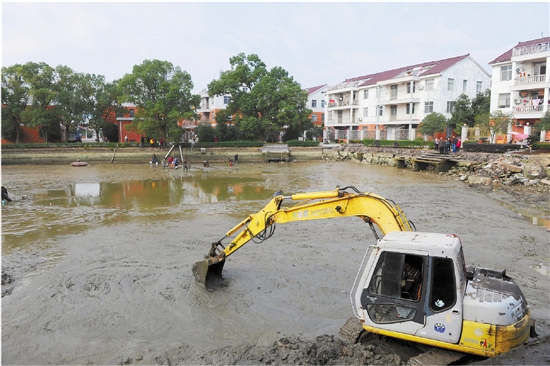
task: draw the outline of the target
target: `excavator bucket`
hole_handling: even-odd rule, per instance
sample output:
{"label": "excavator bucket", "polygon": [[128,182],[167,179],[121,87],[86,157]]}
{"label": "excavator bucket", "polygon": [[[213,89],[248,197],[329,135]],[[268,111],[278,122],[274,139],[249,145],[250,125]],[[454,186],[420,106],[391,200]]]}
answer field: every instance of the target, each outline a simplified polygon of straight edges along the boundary
{"label": "excavator bucket", "polygon": [[220,245],[222,248],[221,241],[219,241],[211,244],[213,245],[203,261],[196,262],[193,266],[192,271],[196,281],[208,288],[216,284],[216,281],[222,280],[222,272],[225,261],[225,254],[224,250],[217,254],[217,249]]}
{"label": "excavator bucket", "polygon": [[195,277],[196,281],[202,284],[207,288],[211,286],[214,281],[222,279],[222,270],[226,260],[218,261],[212,260],[218,258],[208,258],[204,260],[197,262],[193,265],[192,271]]}

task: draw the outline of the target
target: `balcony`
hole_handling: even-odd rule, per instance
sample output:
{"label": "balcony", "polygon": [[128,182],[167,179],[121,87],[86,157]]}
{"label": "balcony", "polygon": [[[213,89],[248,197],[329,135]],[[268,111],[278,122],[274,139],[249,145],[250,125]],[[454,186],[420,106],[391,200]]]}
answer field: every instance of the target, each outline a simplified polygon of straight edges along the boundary
{"label": "balcony", "polygon": [[207,103],[201,103],[201,106],[200,104],[197,110],[197,112],[201,113],[202,112],[208,112],[210,111],[209,104]]}
{"label": "balcony", "polygon": [[519,105],[521,106],[516,106],[513,108],[514,112],[525,113],[542,113],[543,111],[543,105],[533,106],[535,105]]}
{"label": "balcony", "polygon": [[326,125],[346,125],[359,124],[359,118],[355,118],[344,117],[340,118],[334,118],[330,119],[330,118],[326,120]]}
{"label": "balcony", "polygon": [[537,75],[533,76],[528,76],[516,77],[514,80],[514,86],[523,85],[528,85],[544,83],[546,82],[546,75]]}
{"label": "balcony", "polygon": [[327,105],[328,108],[348,107],[351,105],[352,106],[357,106],[359,105],[359,101],[357,100],[351,102],[351,104],[349,100],[344,100],[340,101],[329,101],[329,103]]}

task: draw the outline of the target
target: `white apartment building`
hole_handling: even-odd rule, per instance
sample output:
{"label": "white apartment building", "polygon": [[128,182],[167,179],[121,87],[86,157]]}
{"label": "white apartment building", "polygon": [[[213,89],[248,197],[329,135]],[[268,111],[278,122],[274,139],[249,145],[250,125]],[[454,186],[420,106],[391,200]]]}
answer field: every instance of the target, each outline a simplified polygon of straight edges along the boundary
{"label": "white apartment building", "polygon": [[[506,113],[513,113],[515,122],[509,129],[509,133],[516,132],[530,135],[532,126],[538,122],[548,110],[549,100],[550,78],[546,70],[550,59],[550,36],[525,42],[521,42],[489,63],[492,67],[492,82],[490,107],[492,112],[499,110]],[[550,139],[541,132],[541,140]]]}
{"label": "white apartment building", "polygon": [[339,84],[327,88],[325,94],[326,101],[325,122],[326,129],[324,139],[335,140],[361,140],[365,138],[396,140],[415,139],[417,126],[429,113],[438,112],[450,119],[455,101],[463,92],[471,99],[490,87],[490,74],[468,55],[465,55],[436,61],[432,61],[348,79]]}
{"label": "white apartment building", "polygon": [[325,121],[325,105],[326,103],[324,94],[327,88],[327,84],[317,86],[304,89],[307,91],[308,95],[307,107],[313,111],[310,117],[313,124],[318,126],[322,126]]}
{"label": "white apartment building", "polygon": [[217,96],[210,96],[207,89],[202,89],[199,93],[201,100],[200,105],[195,107],[195,112],[200,116],[199,120],[185,120],[182,122],[182,126],[185,130],[184,136],[184,140],[187,141],[194,136],[194,130],[197,125],[202,122],[207,122],[211,123],[212,127],[216,127],[215,115],[218,110],[226,109],[231,99],[229,95]]}

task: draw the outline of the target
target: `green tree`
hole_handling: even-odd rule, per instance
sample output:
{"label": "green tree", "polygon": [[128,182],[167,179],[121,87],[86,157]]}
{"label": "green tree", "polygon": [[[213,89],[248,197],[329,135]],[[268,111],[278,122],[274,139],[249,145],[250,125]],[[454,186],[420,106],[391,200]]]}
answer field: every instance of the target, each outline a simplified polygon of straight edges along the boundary
{"label": "green tree", "polygon": [[20,137],[20,125],[23,121],[23,114],[26,109],[29,102],[30,92],[30,86],[26,82],[24,76],[24,66],[17,64],[9,67],[2,67],[1,91],[2,109],[2,136],[19,143]]}
{"label": "green tree", "polygon": [[323,126],[314,125],[308,129],[306,133],[306,139],[309,140],[317,140],[318,138],[323,136]]}
{"label": "green tree", "polygon": [[87,78],[84,74],[74,72],[70,67],[60,65],[56,67],[55,100],[55,110],[58,116],[61,127],[62,137],[62,141],[67,141],[68,135],[77,125],[83,124],[86,118],[87,111],[87,107],[86,103],[88,95],[87,94],[91,92],[87,86]]}
{"label": "green tree", "polygon": [[[474,119],[472,124],[468,124],[469,127],[473,127],[475,123],[475,116],[479,115],[484,114],[490,113],[490,103],[491,93],[490,89],[486,89],[483,93],[477,93],[476,98],[472,99],[471,104],[472,114]],[[468,121],[471,122],[473,121]]]}
{"label": "green tree", "polygon": [[214,142],[215,140],[215,131],[210,122],[201,122],[195,129],[194,131],[198,138],[200,142]]}
{"label": "green tree", "polygon": [[425,117],[422,121],[418,129],[422,134],[431,135],[437,132],[445,132],[446,127],[448,123],[447,119],[442,113],[432,112]]}
{"label": "green tree", "polygon": [[226,121],[224,120],[219,121],[221,122],[216,122],[215,133],[215,134],[218,138],[218,141],[225,141],[227,140],[228,130],[228,126]]}
{"label": "green tree", "polygon": [[23,122],[31,128],[39,128],[42,132],[44,137],[44,141],[48,143],[49,135],[58,135],[60,130],[58,114],[55,110],[54,105],[57,97],[56,88],[56,74],[55,69],[45,63],[41,63],[27,62],[23,67],[23,77],[30,86],[30,104],[26,110],[22,113]]}
{"label": "green tree", "polygon": [[119,85],[123,93],[122,101],[131,102],[139,107],[132,124],[131,128],[150,137],[167,139],[171,138],[179,140],[184,131],[178,126],[178,120],[196,118],[194,108],[200,104],[200,96],[192,93],[193,84],[190,75],[179,67],[174,67],[169,61],[145,60],[139,65],[135,65],[131,74],[127,74],[120,80]]}
{"label": "green tree", "polygon": [[508,131],[508,125],[512,122],[514,117],[512,112],[504,112],[500,110],[497,110],[490,114],[490,131],[491,143],[495,143],[496,134],[506,134]]}
{"label": "green tree", "polygon": [[456,100],[454,104],[452,113],[448,125],[461,126],[465,123],[469,126],[473,126],[475,118],[471,106],[471,102],[469,98],[466,94],[461,94]]}
{"label": "green tree", "polygon": [[[86,74],[83,85],[84,85],[86,106],[88,119],[88,126],[95,130],[97,136],[99,137],[101,129],[105,134],[109,127],[113,124],[110,119],[117,115],[125,113],[128,110],[118,103],[118,99],[122,97],[122,93],[118,86],[118,81],[106,82],[104,75]],[[114,140],[112,136],[106,136],[109,141],[118,141],[118,138]]]}
{"label": "green tree", "polygon": [[114,142],[119,141],[119,131],[118,126],[113,123],[109,122],[105,122],[107,123],[104,123],[102,128],[103,136],[110,142]]}
{"label": "green tree", "polygon": [[550,110],[545,113],[545,114],[538,123],[534,124],[534,129],[536,129],[539,133],[542,131],[550,131]]}
{"label": "green tree", "polygon": [[485,113],[475,116],[475,122],[474,126],[479,128],[482,137],[490,136],[491,124],[491,117],[490,113]]}
{"label": "green tree", "polygon": [[230,59],[231,69],[222,73],[218,80],[214,80],[208,85],[209,95],[230,95],[230,100],[227,109],[231,115],[235,115],[235,125],[245,139],[256,139],[263,138],[267,140],[277,139],[281,131],[286,131],[284,138],[293,138],[305,130],[305,125],[311,112],[306,106],[308,94],[282,67],[275,67],[268,71],[265,64],[254,54],[246,56],[242,53]]}

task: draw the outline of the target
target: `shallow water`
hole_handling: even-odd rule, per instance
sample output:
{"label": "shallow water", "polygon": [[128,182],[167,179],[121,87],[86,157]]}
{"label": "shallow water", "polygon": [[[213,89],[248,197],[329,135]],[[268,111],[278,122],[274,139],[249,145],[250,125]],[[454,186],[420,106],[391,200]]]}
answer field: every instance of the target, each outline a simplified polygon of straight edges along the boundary
{"label": "shallow water", "polygon": [[158,362],[159,357],[183,357],[216,348],[247,344],[267,345],[284,334],[312,337],[322,334],[337,334],[340,326],[352,315],[349,292],[366,247],[375,241],[370,228],[358,219],[338,219],[278,225],[274,237],[260,244],[250,243],[228,258],[224,271],[225,285],[211,293],[195,283],[190,270],[193,263],[202,259],[212,243],[224,237],[225,233],[248,215],[261,209],[278,189],[286,195],[306,191],[323,191],[352,185],[363,191],[371,191],[397,202],[419,231],[457,233],[463,241],[467,263],[495,269],[507,268],[507,273],[518,280],[531,306],[541,334],[550,330],[547,290],[550,236],[545,229],[531,224],[486,196],[468,189],[460,183],[441,180],[437,177],[394,168],[346,163],[321,162],[290,164],[243,164],[236,167],[193,167],[191,171],[170,170],[144,165],[94,165],[83,168],[64,166],[33,167],[25,166],[7,166],[2,168],[2,184],[7,187],[14,201],[2,208],[2,265],[5,272],[14,275],[13,292],[2,299],[2,359],[5,364],[54,364],[119,363],[129,358],[147,364]]}

